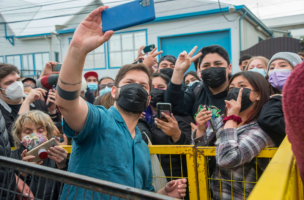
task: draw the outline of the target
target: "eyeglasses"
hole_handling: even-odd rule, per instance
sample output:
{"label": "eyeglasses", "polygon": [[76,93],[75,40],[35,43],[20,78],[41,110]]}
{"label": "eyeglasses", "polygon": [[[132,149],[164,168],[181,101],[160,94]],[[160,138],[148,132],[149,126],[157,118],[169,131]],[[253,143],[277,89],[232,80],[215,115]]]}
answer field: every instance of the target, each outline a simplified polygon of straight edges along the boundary
{"label": "eyeglasses", "polygon": [[103,89],[106,87],[112,88],[114,85],[114,83],[110,83],[106,84],[102,84],[98,86],[100,87],[98,88]]}

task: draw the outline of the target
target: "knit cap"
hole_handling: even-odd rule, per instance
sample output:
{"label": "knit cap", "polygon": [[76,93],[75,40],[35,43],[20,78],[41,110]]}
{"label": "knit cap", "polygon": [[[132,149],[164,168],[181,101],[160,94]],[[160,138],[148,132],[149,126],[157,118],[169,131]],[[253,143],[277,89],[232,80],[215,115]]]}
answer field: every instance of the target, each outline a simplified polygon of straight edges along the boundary
{"label": "knit cap", "polygon": [[296,65],[301,63],[302,61],[299,55],[295,53],[287,52],[281,52],[274,54],[269,62],[268,66],[267,67],[267,71],[269,71],[269,67],[274,60],[281,59],[285,60],[290,63],[290,65],[294,68]]}

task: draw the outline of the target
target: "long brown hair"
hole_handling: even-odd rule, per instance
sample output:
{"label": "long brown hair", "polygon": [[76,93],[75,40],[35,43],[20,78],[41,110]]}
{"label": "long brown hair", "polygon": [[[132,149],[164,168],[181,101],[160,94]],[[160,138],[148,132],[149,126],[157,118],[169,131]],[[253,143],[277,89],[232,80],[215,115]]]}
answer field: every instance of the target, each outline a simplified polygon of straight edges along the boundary
{"label": "long brown hair", "polygon": [[[245,124],[248,124],[258,119],[258,118],[265,103],[269,100],[270,92],[268,86],[268,84],[264,77],[260,74],[255,72],[248,71],[244,72],[240,72],[235,74],[231,77],[229,81],[229,85],[231,84],[235,77],[242,76],[248,80],[248,81],[255,91],[259,93],[260,99],[255,105],[252,111],[253,112],[250,112],[246,121],[245,120]],[[229,92],[229,87],[228,90]]]}

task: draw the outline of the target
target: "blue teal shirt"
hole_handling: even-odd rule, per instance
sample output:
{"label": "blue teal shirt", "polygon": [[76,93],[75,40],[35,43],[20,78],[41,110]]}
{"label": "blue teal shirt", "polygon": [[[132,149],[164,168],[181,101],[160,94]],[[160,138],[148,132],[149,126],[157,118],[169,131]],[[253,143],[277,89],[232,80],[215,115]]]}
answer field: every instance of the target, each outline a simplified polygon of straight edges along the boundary
{"label": "blue teal shirt", "polygon": [[[138,128],[136,127],[136,134],[134,140],[132,137],[123,118],[115,107],[112,107],[108,110],[101,106],[95,106],[87,102],[88,108],[88,113],[85,125],[81,132],[77,134],[69,127],[65,121],[63,127],[64,133],[69,137],[73,138],[72,143],[72,150],[69,163],[68,171],[71,172],[96,178],[132,187],[149,191],[154,191],[154,187],[152,185],[152,173],[150,156],[148,147],[144,141]],[[78,188],[76,195],[76,187],[75,186],[64,185],[61,199],[66,199],[67,194],[71,200],[76,196],[83,197],[84,190]],[[92,199],[92,192],[86,191],[86,199]],[[94,199],[100,199],[100,195],[94,193]]]}

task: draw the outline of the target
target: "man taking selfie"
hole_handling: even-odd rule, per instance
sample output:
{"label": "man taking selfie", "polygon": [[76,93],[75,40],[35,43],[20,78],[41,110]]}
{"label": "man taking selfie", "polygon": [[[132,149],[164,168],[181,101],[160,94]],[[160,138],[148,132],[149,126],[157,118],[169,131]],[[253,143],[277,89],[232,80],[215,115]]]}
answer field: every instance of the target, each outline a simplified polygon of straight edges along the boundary
{"label": "man taking selfie", "polygon": [[[145,190],[150,191],[154,191],[152,184],[152,174],[149,150],[147,146],[143,140],[140,132],[136,125],[142,112],[150,102],[151,81],[148,69],[145,65],[140,64],[128,65],[123,66],[119,71],[115,79],[115,84],[110,93],[115,100],[114,105],[108,110],[101,106],[94,106],[84,101],[80,96],[82,73],[86,56],[90,52],[109,40],[113,34],[113,30],[103,33],[101,26],[101,12],[108,7],[100,7],[88,15],[86,19],[82,21],[76,30],[63,63],[59,78],[57,89],[57,104],[61,111],[65,120],[64,125],[64,131],[67,136],[73,138],[73,146],[68,171]],[[178,179],[170,182],[162,189],[158,193],[178,198],[185,196],[186,188],[186,179]],[[73,199],[77,196],[84,196],[84,190],[65,184],[61,199]],[[85,191],[86,198],[92,198],[92,192]],[[94,199],[100,199],[100,194],[94,194]]]}

